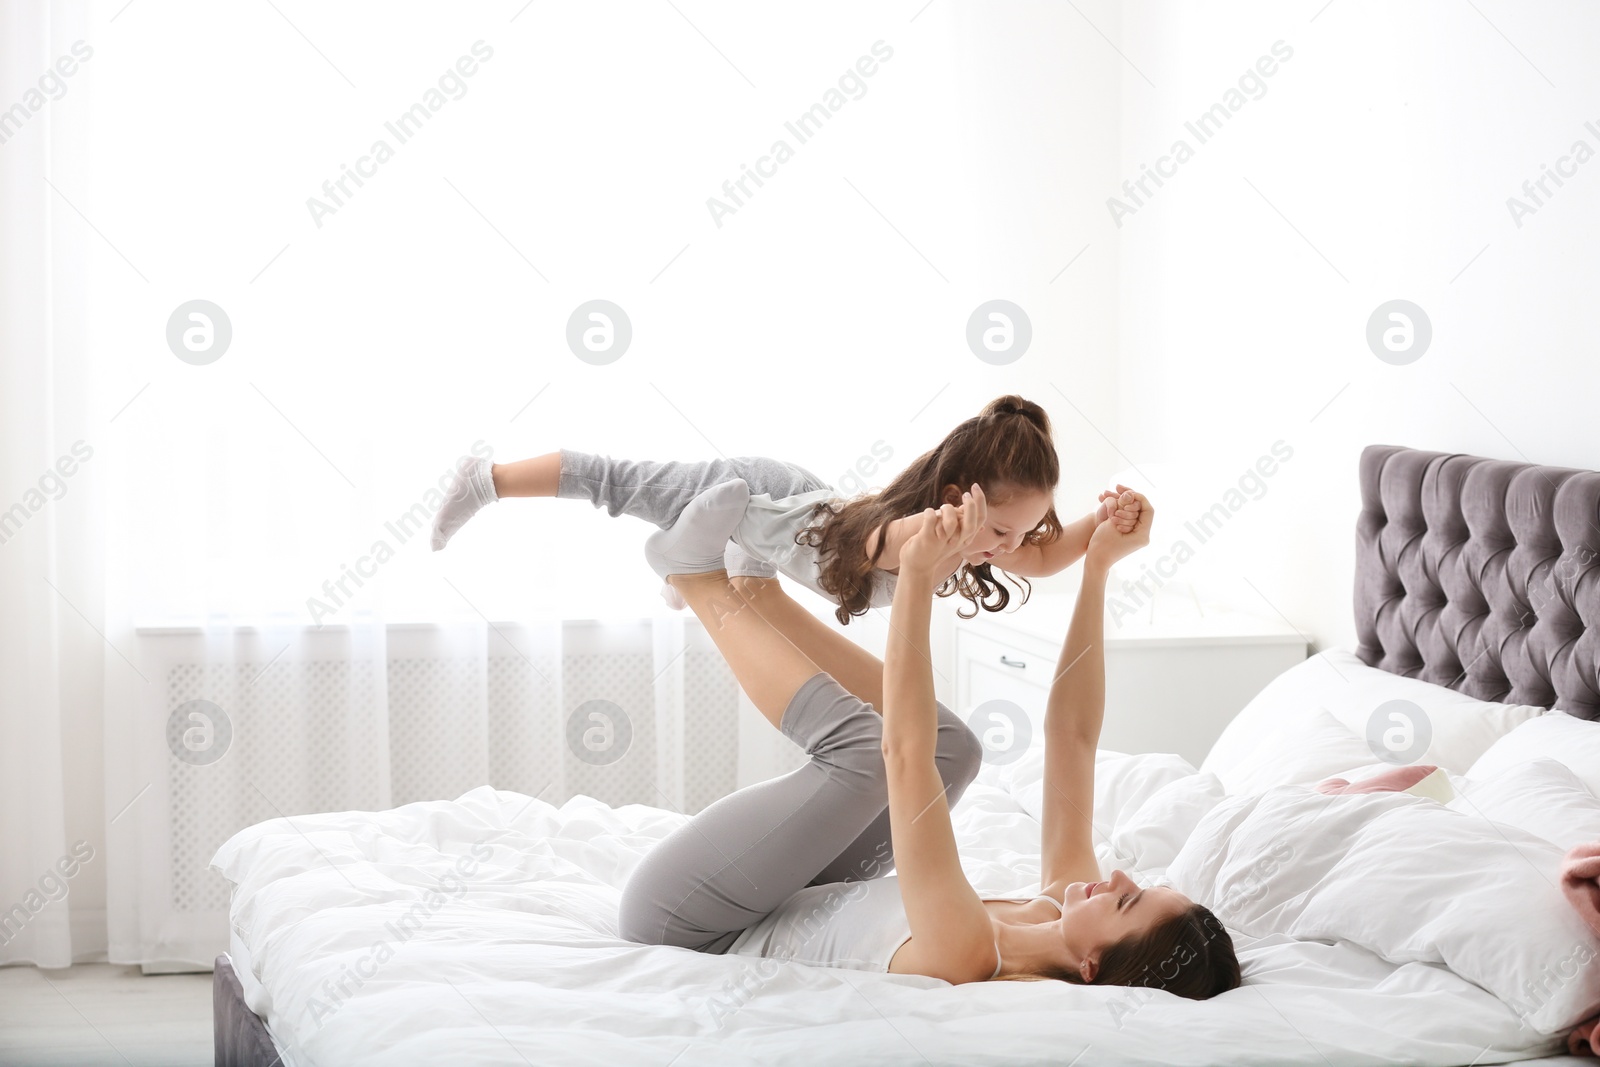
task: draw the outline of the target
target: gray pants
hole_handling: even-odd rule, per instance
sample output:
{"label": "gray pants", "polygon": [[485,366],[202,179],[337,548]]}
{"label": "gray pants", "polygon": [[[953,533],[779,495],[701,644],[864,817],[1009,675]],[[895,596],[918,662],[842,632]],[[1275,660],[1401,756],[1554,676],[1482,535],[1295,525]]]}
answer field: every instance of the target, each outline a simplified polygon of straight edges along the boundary
{"label": "gray pants", "polygon": [[613,518],[623,513],[652,523],[664,529],[672,526],[685,506],[708,488],[735,479],[745,479],[752,495],[765,493],[776,499],[829,488],[828,484],[804,468],[766,457],[750,457],[684,462],[631,461],[562,449],[557,497],[587,499],[597,508],[603,507]]}
{"label": "gray pants", "polygon": [[[811,763],[788,775],[741,790],[703,810],[643,860],[624,897],[630,939],[720,952],[742,931],[803,886],[859,880],[885,874],[892,862],[886,788],[883,782],[880,716],[825,675],[818,675],[801,690],[783,716],[784,732],[811,756]],[[627,461],[563,449],[557,497],[586,499],[612,516],[628,514],[667,529],[695,495],[733,478],[744,478],[752,493],[782,498],[827,488],[827,484],[804,468],[759,456],[697,462]],[[939,704],[936,761],[952,809],[979,770],[982,750],[978,738],[949,708]],[[745,849],[771,849],[787,863],[798,856],[803,877],[747,859],[739,866],[760,869],[769,883],[783,886],[783,894],[766,907],[745,895],[751,884],[715,852],[703,852],[706,836],[732,856]],[[698,889],[700,923],[670,918],[681,897]],[[846,817],[833,812],[837,805],[850,809]]]}
{"label": "gray pants", "polygon": [[[622,890],[618,930],[624,939],[643,944],[674,946],[722,954],[746,927],[752,926],[806,885],[865,880],[885,874],[892,862],[880,715],[822,672],[802,684],[781,717],[781,731],[806,751],[809,762],[788,774],[743,788],[707,806],[663,839],[639,862]],[[970,729],[940,704],[936,761],[952,809],[980,768],[982,745]]]}

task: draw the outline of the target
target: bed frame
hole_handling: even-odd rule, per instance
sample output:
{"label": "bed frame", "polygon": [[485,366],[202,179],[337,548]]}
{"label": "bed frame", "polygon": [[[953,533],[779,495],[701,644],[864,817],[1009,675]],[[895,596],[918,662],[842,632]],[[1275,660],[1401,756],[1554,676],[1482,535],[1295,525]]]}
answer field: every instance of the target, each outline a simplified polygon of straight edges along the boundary
{"label": "bed frame", "polygon": [[1358,520],[1354,599],[1359,657],[1370,666],[1452,688],[1479,699],[1552,708],[1586,719],[1600,718],[1600,473],[1373,444],[1363,451],[1360,463],[1362,509]]}
{"label": "bed frame", "polygon": [[264,1021],[246,1005],[242,988],[229,955],[221,954],[215,960],[213,983],[214,1067],[278,1067],[283,1061],[267,1030]]}
{"label": "bed frame", "polygon": [[[1354,602],[1359,657],[1371,667],[1453,688],[1480,699],[1543,706],[1588,719],[1600,718],[1600,473],[1372,444],[1360,458],[1361,513],[1358,520]],[[274,1067],[282,1060],[262,1020],[247,1007],[229,955],[218,956],[214,976],[215,1067]]]}

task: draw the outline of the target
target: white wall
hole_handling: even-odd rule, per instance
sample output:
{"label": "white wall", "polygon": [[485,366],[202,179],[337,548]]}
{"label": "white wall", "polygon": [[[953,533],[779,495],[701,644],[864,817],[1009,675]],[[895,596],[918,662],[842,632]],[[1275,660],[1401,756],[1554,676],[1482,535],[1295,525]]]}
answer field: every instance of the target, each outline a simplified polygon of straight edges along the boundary
{"label": "white wall", "polygon": [[[1265,612],[1280,611],[1322,648],[1354,641],[1351,601],[1359,452],[1372,442],[1592,469],[1600,466],[1593,308],[1600,281],[1600,158],[1584,164],[1518,228],[1505,202],[1581,140],[1600,151],[1600,70],[1592,60],[1600,36],[1600,10],[1580,4],[1309,2],[1304,3],[1142,4],[1123,9],[1120,47],[1150,82],[1123,66],[1121,176],[1135,176],[1185,136],[1195,154],[1118,229],[1106,213],[1101,229],[1120,238],[1118,443],[1158,484],[1152,500],[1167,503],[1152,546],[1157,553],[1279,438],[1294,454],[1179,573],[1207,595]],[[1433,322],[1433,344],[1418,361],[1402,367],[1381,362],[1365,344],[1366,319],[1379,304],[1397,297],[1420,304]],[[1294,52],[1213,139],[1201,145],[1184,129],[1280,39]]]}

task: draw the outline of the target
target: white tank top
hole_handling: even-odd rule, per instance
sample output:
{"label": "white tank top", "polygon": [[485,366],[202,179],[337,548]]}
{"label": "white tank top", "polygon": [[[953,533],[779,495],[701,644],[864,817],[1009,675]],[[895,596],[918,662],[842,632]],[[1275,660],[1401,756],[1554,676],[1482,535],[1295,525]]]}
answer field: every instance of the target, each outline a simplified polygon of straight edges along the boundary
{"label": "white tank top", "polygon": [[[896,874],[866,881],[830,883],[802,888],[756,924],[743,931],[724,953],[773,958],[815,965],[887,972],[894,954],[912,936]],[[1047,895],[1030,898],[983,898],[1023,903],[1041,899],[1048,900],[1060,911],[1063,905]],[[997,941],[997,965],[992,978],[1001,971]]]}

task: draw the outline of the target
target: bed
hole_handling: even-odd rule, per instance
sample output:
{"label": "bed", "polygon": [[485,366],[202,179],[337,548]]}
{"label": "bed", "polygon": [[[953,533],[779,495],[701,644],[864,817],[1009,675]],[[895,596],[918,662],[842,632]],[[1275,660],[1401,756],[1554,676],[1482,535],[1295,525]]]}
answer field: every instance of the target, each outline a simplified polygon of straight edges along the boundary
{"label": "bed", "polygon": [[[610,806],[580,794],[560,806],[483,786],[451,801],[277,819],[240,831],[212,861],[233,884],[230,949],[215,970],[217,1063],[223,1067],[469,1063],[1338,1064],[1564,1062],[1564,1032],[1600,1002],[1600,944],[1563,901],[1554,871],[1565,846],[1600,835],[1600,621],[1600,474],[1376,445],[1362,452],[1355,588],[1357,647],[1327,650],[1284,673],[1243,709],[1198,769],[1173,754],[1098,754],[1095,822],[1101,863],[1172,883],[1213,908],[1234,933],[1246,984],[1204,1004],[1145,990],[1002,982],[970,985],[631,944],[616,936],[617,895],[637,860],[684,816],[645,805]],[[1032,895],[1039,883],[1040,753],[984,769],[953,814],[967,875],[984,896]],[[1307,787],[1334,773],[1357,781],[1413,755],[1441,766],[1453,790],[1449,802],[1401,793],[1330,798]]]}

